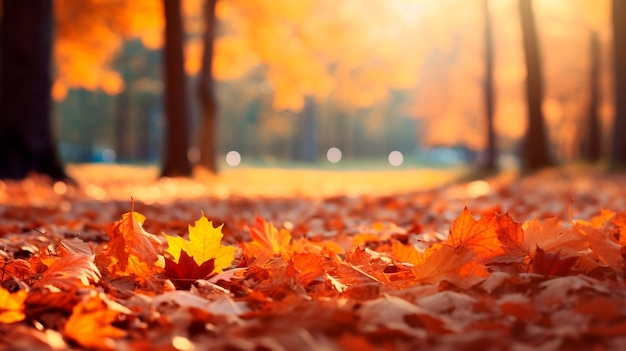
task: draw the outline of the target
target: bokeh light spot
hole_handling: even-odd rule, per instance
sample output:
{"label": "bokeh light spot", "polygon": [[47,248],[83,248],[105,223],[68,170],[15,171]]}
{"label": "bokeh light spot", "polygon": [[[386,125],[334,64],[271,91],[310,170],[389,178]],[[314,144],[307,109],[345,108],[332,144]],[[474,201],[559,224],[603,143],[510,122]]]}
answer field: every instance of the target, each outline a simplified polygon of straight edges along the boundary
{"label": "bokeh light spot", "polygon": [[67,186],[64,182],[60,181],[58,181],[54,183],[53,188],[54,193],[55,193],[58,195],[62,195],[66,194],[67,190]]}
{"label": "bokeh light spot", "polygon": [[172,345],[175,349],[183,351],[193,350],[194,346],[190,340],[182,336],[174,336],[172,340]]}
{"label": "bokeh light spot", "polygon": [[238,166],[241,162],[241,155],[236,151],[231,151],[227,153],[226,158],[226,163],[230,166],[234,166],[232,167]]}
{"label": "bokeh light spot", "polygon": [[259,87],[261,92],[264,94],[269,94],[273,93],[274,89],[274,88],[272,84],[269,80],[264,80],[264,81],[260,83]]}
{"label": "bokeh light spot", "polygon": [[404,161],[403,154],[399,151],[393,151],[389,153],[388,160],[389,162],[393,167],[402,165],[403,161]]}
{"label": "bokeh light spot", "polygon": [[340,161],[342,157],[342,155],[341,150],[335,147],[331,147],[327,152],[327,159],[332,163],[336,163]]}
{"label": "bokeh light spot", "polygon": [[200,160],[201,154],[199,148],[195,147],[190,147],[187,152],[187,156],[188,160],[192,163],[196,163]]}
{"label": "bokeh light spot", "polygon": [[116,159],[116,154],[114,150],[107,148],[102,151],[102,158],[103,162],[110,163],[114,162]]}

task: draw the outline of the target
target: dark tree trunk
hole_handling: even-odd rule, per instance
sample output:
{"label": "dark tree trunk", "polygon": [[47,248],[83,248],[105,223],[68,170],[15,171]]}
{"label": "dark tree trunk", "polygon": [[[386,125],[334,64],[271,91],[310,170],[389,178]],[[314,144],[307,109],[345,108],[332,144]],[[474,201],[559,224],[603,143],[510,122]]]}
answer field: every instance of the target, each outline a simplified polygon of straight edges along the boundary
{"label": "dark tree trunk", "polygon": [[626,1],[620,0],[613,0],[612,5],[613,50],[614,78],[614,86],[615,114],[611,150],[611,160],[615,165],[626,166],[626,138],[624,135],[626,132],[626,19]]}
{"label": "dark tree trunk", "polygon": [[483,0],[484,14],[485,56],[485,79],[484,83],[485,105],[487,135],[487,141],[486,156],[484,166],[488,170],[495,170],[497,167],[496,163],[497,157],[496,141],[494,127],[494,101],[495,97],[494,90],[493,65],[493,40],[491,20],[491,16],[489,10],[489,0]]}
{"label": "dark tree trunk", "polygon": [[163,0],[165,15],[165,34],[164,57],[165,85],[165,115],[166,113],[164,160],[161,176],[191,176],[192,168],[187,156],[188,142],[188,115],[186,101],[186,89],[183,56],[183,30],[181,14],[181,0]]}
{"label": "dark tree trunk", "polygon": [[317,136],[315,99],[310,96],[306,96],[304,102],[304,107],[297,119],[293,142],[292,158],[297,161],[312,163],[317,160]]}
{"label": "dark tree trunk", "polygon": [[600,46],[597,32],[593,31],[590,37],[590,53],[591,57],[590,64],[590,97],[588,123],[587,133],[585,146],[583,152],[584,157],[591,162],[595,162],[599,161],[601,155],[600,126],[598,115],[598,111],[600,84],[599,74],[600,70]]}
{"label": "dark tree trunk", "polygon": [[131,122],[130,103],[130,95],[127,89],[117,96],[117,119],[115,129],[115,143],[116,161],[128,161],[132,159],[132,140],[129,131]]}
{"label": "dark tree trunk", "polygon": [[519,0],[519,4],[524,48],[525,59],[527,71],[526,84],[526,90],[528,106],[528,126],[524,142],[522,161],[524,169],[528,171],[532,171],[552,165],[551,157],[549,155],[547,137],[542,110],[543,88],[542,84],[540,55],[535,23],[531,0]]}
{"label": "dark tree trunk", "polygon": [[31,172],[46,174],[54,179],[63,179],[67,178],[56,150],[52,130],[50,90],[51,86],[50,65],[52,38],[52,0],[25,1],[21,0],[4,0],[0,5],[3,5],[3,15],[0,21],[0,178],[23,179]]}
{"label": "dark tree trunk", "polygon": [[212,70],[213,66],[214,46],[214,41],[216,28],[215,9],[217,0],[205,0],[203,13],[204,12],[205,31],[203,37],[203,46],[202,66],[200,74],[198,90],[199,98],[202,108],[202,123],[199,142],[200,158],[198,165],[213,173],[217,173],[218,169],[216,159],[216,135],[217,111],[214,87],[214,82]]}

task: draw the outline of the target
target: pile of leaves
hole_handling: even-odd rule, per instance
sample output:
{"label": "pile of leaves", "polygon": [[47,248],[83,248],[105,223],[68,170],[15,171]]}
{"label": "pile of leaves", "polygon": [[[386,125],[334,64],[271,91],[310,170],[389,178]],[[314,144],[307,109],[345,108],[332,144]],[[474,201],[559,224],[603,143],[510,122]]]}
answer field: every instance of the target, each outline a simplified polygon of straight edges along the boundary
{"label": "pile of leaves", "polygon": [[[368,198],[328,199],[320,228],[309,217],[309,224],[283,221],[281,226],[258,216],[243,220],[231,215],[232,227],[202,213],[192,225],[149,226],[150,220],[132,208],[115,221],[83,228],[88,235],[78,236],[62,227],[72,227],[72,219],[54,224],[41,220],[22,227],[8,220],[19,215],[18,209],[5,210],[1,227],[0,345],[5,348],[42,350],[71,348],[192,350],[197,349],[257,350],[262,349],[334,350],[417,349],[535,349],[590,348],[617,349],[626,342],[626,295],[624,258],[626,254],[626,211],[600,210],[584,220],[572,219],[572,215],[536,218],[520,221],[497,207],[480,208],[474,215],[461,206],[446,230],[437,230],[446,219],[430,223],[428,215],[399,225],[384,219],[385,211],[406,213],[402,196],[376,198],[378,218],[354,226],[349,216],[335,216],[329,209],[353,211],[367,207]],[[415,207],[426,194],[412,196]],[[269,207],[288,211],[281,203]],[[159,209],[149,208],[157,221]],[[311,214],[320,217],[320,210],[308,210]],[[455,190],[450,186],[437,194]]]}

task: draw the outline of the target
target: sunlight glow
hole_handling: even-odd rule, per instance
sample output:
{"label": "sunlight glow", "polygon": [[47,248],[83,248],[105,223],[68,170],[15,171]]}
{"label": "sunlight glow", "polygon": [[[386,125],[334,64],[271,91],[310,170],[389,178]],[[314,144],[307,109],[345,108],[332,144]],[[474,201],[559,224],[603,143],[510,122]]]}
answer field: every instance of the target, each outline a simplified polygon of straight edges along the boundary
{"label": "sunlight glow", "polygon": [[99,186],[91,184],[88,184],[85,188],[84,190],[86,195],[92,198],[99,200],[103,200],[106,196],[107,195],[106,190]]}
{"label": "sunlight glow", "polygon": [[327,154],[327,159],[332,163],[336,163],[340,161],[342,157],[342,155],[341,150],[335,147],[331,147],[333,148],[328,149]]}
{"label": "sunlight glow", "polygon": [[227,153],[226,157],[226,161],[228,165],[233,167],[238,166],[241,162],[241,155],[236,151],[231,151]]}
{"label": "sunlight glow", "polygon": [[388,159],[390,165],[395,166],[393,167],[402,165],[403,161],[404,161],[403,154],[399,151],[393,151],[389,154]]}
{"label": "sunlight glow", "polygon": [[468,184],[466,191],[467,191],[467,195],[472,198],[475,198],[486,195],[489,193],[490,189],[489,183],[483,180],[477,180],[479,181],[474,181]]}

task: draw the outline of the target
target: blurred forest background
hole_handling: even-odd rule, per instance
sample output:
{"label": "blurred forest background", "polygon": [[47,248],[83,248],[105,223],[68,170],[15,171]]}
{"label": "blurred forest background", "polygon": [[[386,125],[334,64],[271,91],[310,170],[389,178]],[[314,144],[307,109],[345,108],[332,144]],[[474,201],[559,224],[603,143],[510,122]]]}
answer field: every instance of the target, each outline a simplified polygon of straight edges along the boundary
{"label": "blurred forest background", "polygon": [[[616,146],[612,146],[615,110],[614,26],[611,19],[622,1],[598,0],[297,0],[145,0],[52,0],[52,126],[61,158],[64,163],[106,162],[166,164],[167,143],[184,143],[184,162],[204,164],[211,170],[241,164],[251,166],[280,166],[353,167],[388,166],[419,167],[473,162],[488,167],[516,167],[522,158],[533,153],[528,144],[542,146],[545,156],[537,166],[587,159],[594,161],[614,155]],[[168,67],[173,63],[165,58],[168,40],[182,48],[184,84],[171,90],[181,91],[185,107],[167,117]],[[532,43],[522,30],[529,17],[538,50],[538,130],[531,120],[533,88],[528,88],[532,67]],[[166,23],[172,26],[179,10],[183,40],[176,44],[166,35]],[[175,123],[185,129],[178,136],[166,135]],[[217,117],[206,117],[215,102]],[[207,153],[215,155],[215,159],[206,161]]]}

